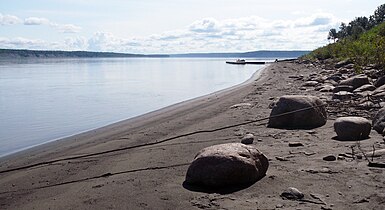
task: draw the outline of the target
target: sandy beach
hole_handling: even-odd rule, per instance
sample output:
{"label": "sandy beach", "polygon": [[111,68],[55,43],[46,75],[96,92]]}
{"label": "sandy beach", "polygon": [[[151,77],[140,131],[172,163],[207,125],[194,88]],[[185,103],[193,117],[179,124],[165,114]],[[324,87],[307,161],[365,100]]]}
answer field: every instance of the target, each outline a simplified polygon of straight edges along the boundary
{"label": "sandy beach", "polygon": [[[311,88],[302,88],[303,81],[293,79],[293,74],[307,76],[322,69],[292,62],[273,63],[246,83],[233,88],[168,107],[145,115],[34,148],[0,159],[0,209],[383,209],[385,205],[385,182],[384,169],[368,167],[365,159],[350,158],[353,149],[358,154],[357,142],[334,140],[333,124],[336,116],[330,115],[326,125],[312,130],[290,130],[266,128],[267,120],[238,126],[230,126],[269,117],[271,110],[268,106],[280,96],[290,94],[315,95],[321,97],[328,97],[327,93],[323,95]],[[187,169],[197,152],[203,148],[216,144],[238,142],[247,132],[255,135],[254,145],[269,158],[270,165],[265,177],[254,184],[245,188],[218,192],[201,192],[183,186]],[[360,142],[360,148],[369,152],[373,146],[384,147],[382,136],[372,131],[371,138]],[[284,200],[279,196],[287,187],[294,187],[306,194],[303,201]],[[324,156],[344,154],[347,156],[334,161],[323,161]],[[289,142],[300,142],[303,146],[289,147]]]}

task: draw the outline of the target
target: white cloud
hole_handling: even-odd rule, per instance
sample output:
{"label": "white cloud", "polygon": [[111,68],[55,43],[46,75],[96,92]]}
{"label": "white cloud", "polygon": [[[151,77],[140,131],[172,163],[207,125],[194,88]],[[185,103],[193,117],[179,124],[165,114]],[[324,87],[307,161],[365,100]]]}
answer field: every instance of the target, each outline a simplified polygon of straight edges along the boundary
{"label": "white cloud", "polygon": [[10,39],[8,38],[0,37],[0,48],[7,48],[14,49],[12,48],[25,49],[44,49],[48,46],[46,42],[42,40],[34,39],[29,39],[21,37],[18,37]]}
{"label": "white cloud", "polygon": [[189,26],[189,29],[194,32],[201,33],[209,33],[216,32],[219,30],[219,26],[217,21],[215,19],[211,18],[207,18],[202,20],[196,21]]}
{"label": "white cloud", "polygon": [[76,33],[80,32],[82,28],[73,24],[61,24],[51,21],[50,20],[46,18],[36,17],[29,17],[24,19],[24,25],[33,26],[41,25],[45,25],[55,29],[56,30],[62,33]]}
{"label": "white cloud", "polygon": [[222,52],[245,51],[261,50],[304,49],[313,49],[327,43],[327,33],[330,28],[334,27],[337,22],[335,16],[324,13],[290,20],[271,20],[255,16],[236,19],[218,20],[211,18],[207,18],[193,22],[185,28],[177,30],[164,32],[160,34],[154,34],[146,38],[142,38],[130,39],[117,37],[110,33],[100,32],[94,34],[88,41],[88,50],[97,51],[109,51],[139,53],[173,53],[196,52]]}
{"label": "white cloud", "polygon": [[333,15],[325,13],[317,13],[319,14],[315,14],[309,17],[299,19],[295,21],[295,26],[302,27],[321,26],[323,26],[333,24],[337,21],[336,20]]}
{"label": "white cloud", "polygon": [[[111,33],[105,32],[96,32],[90,37],[66,37],[62,42],[48,43],[36,40],[12,40],[0,41],[0,48],[6,46],[14,46],[19,45],[24,47],[33,46],[37,47],[40,42],[41,48],[51,49],[54,45],[57,49],[74,50],[105,51],[136,53],[174,53],[197,52],[227,52],[242,51],[296,49],[314,49],[327,43],[327,34],[329,29],[337,26],[340,22],[332,15],[325,13],[319,13],[307,17],[303,17],[292,19],[271,20],[255,16],[232,19],[218,20],[211,18],[207,18],[196,21],[184,28],[152,35],[147,37],[126,38],[118,37]],[[33,24],[43,24],[52,27],[61,32],[68,33],[74,33],[78,32],[82,29],[76,25],[66,24],[66,25],[54,23],[46,19],[40,18],[34,18],[24,21]]]}
{"label": "white cloud", "polygon": [[72,50],[70,51],[79,50],[84,50],[88,48],[88,40],[84,37],[78,36],[80,37],[66,37],[64,43],[65,41],[65,45],[64,49],[67,50]]}
{"label": "white cloud", "polygon": [[56,29],[59,31],[63,33],[77,33],[81,31],[81,27],[71,24],[65,24],[63,25],[56,25]]}
{"label": "white cloud", "polygon": [[4,15],[0,13],[0,25],[13,25],[18,24],[22,22],[21,19],[20,20],[17,16],[9,15]]}
{"label": "white cloud", "polygon": [[24,20],[24,25],[49,25],[50,23],[50,21],[49,20],[45,18],[33,17],[29,17]]}

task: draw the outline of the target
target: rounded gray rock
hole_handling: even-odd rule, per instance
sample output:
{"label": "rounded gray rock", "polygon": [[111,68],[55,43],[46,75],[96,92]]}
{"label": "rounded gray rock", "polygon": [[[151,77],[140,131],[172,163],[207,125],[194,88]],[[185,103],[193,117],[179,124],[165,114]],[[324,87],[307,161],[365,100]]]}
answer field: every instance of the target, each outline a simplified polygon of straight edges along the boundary
{"label": "rounded gray rock", "polygon": [[301,129],[302,128],[314,128],[322,126],[327,122],[327,116],[324,104],[320,99],[314,96],[296,95],[287,95],[281,97],[275,105],[271,111],[270,118],[268,123],[268,127],[279,128]]}
{"label": "rounded gray rock", "polygon": [[213,187],[222,187],[247,184],[252,184],[265,176],[269,165],[268,160],[255,146],[247,145],[240,143],[230,143],[226,144],[216,145],[205,148],[198,152],[195,158],[189,167],[187,172],[185,181],[187,184],[198,185]]}
{"label": "rounded gray rock", "polygon": [[334,124],[334,128],[336,133],[337,133],[337,138],[340,140],[360,140],[368,138],[371,130],[371,122],[368,120],[362,117],[339,117],[341,118],[337,118]]}
{"label": "rounded gray rock", "polygon": [[369,79],[366,75],[361,74],[349,78],[345,80],[340,81],[340,85],[346,85],[353,86],[353,89],[356,89],[366,84],[370,84]]}
{"label": "rounded gray rock", "polygon": [[246,144],[252,144],[254,140],[254,135],[249,133],[250,134],[247,134],[242,138],[241,143]]}
{"label": "rounded gray rock", "polygon": [[328,161],[335,161],[336,159],[337,158],[333,155],[330,155],[323,157],[323,160]]}
{"label": "rounded gray rock", "polygon": [[376,114],[372,121],[373,125],[373,129],[377,131],[379,134],[383,134],[384,133],[385,125],[385,108],[381,108]]}
{"label": "rounded gray rock", "polygon": [[303,198],[304,196],[304,194],[296,188],[292,187],[287,188],[283,193],[282,191],[281,197],[292,200],[298,200]]}

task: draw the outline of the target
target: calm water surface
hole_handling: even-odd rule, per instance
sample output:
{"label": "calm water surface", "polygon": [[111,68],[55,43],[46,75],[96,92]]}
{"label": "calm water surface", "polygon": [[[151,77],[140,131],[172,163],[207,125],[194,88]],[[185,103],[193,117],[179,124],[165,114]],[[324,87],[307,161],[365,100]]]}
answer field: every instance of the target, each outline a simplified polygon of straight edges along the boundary
{"label": "calm water surface", "polygon": [[239,84],[247,80],[259,69],[264,66],[250,65],[231,65],[225,64],[224,59],[196,59],[166,58],[162,59],[154,58],[121,58],[99,59],[87,59],[37,60],[26,62],[0,62],[0,156],[21,150],[39,144],[99,127],[125,119],[130,118],[170,105],[210,93]]}

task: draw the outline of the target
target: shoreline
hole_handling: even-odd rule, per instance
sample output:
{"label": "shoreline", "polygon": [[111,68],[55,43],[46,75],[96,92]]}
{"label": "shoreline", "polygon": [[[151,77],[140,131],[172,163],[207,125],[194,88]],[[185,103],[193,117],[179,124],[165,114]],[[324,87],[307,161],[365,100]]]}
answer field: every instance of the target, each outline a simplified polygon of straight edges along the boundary
{"label": "shoreline", "polygon": [[58,142],[65,143],[61,141],[67,141],[75,139],[80,138],[86,135],[96,135],[93,133],[99,133],[98,129],[99,130],[114,129],[118,127],[125,126],[131,123],[139,122],[145,119],[149,119],[156,116],[160,116],[165,113],[172,111],[175,109],[183,109],[184,106],[191,104],[197,103],[208,98],[218,95],[224,95],[229,94],[237,89],[247,85],[256,80],[260,77],[263,71],[270,65],[266,64],[255,72],[250,78],[245,81],[241,83],[218,91],[194,98],[183,101],[152,111],[130,118],[121,120],[104,125],[100,127],[88,129],[74,134],[57,138],[38,144],[26,147],[13,152],[10,152],[0,156],[0,161],[6,161],[9,159],[16,158],[20,156],[36,153],[47,148],[56,147]]}
{"label": "shoreline", "polygon": [[[325,126],[309,130],[290,130],[269,128],[263,123],[253,123],[235,127],[229,126],[268,117],[271,113],[270,104],[281,96],[299,94],[329,97],[333,93],[321,93],[312,87],[303,87],[304,80],[296,78],[308,78],[315,73],[319,74],[324,70],[314,66],[292,62],[273,63],[265,69],[258,79],[228,92],[213,95],[184,105],[180,105],[160,113],[153,113],[124,125],[118,124],[80,135],[67,141],[61,141],[0,162],[0,209],[7,209],[246,209],[382,209],[385,197],[383,192],[385,180],[383,168],[368,168],[366,159],[352,158],[352,148],[358,144],[354,141],[336,141],[333,127],[335,117],[331,113]],[[249,132],[255,136],[253,144],[269,159],[269,166],[266,176],[250,186],[228,192],[213,192],[209,193],[187,188],[183,185],[188,167],[200,149],[219,144],[239,142]],[[374,145],[381,146],[384,138],[376,132],[372,130],[370,138],[359,142],[360,146],[364,151],[371,151]],[[284,199],[280,196],[288,187],[294,187],[305,195],[304,200],[292,200]],[[332,155],[338,157],[333,161],[327,161],[323,158]],[[191,135],[184,135],[203,130],[214,130]],[[294,147],[289,145],[294,141],[302,146]]]}

